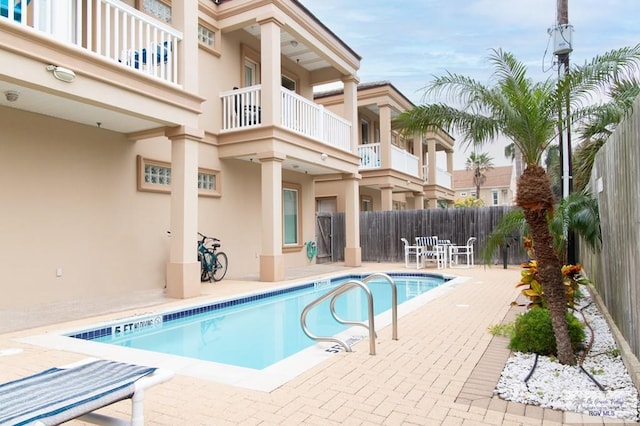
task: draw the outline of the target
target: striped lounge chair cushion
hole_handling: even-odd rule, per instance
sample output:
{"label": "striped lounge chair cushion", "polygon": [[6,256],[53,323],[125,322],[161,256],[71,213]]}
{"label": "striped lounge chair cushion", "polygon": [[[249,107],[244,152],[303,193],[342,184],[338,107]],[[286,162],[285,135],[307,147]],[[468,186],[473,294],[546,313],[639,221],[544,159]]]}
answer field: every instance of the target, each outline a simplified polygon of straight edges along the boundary
{"label": "striped lounge chair cushion", "polygon": [[133,396],[135,381],[154,372],[155,368],[134,365],[105,360],[98,360],[71,368],[52,368],[34,375],[0,385],[0,425],[24,425],[38,421],[46,425],[55,425],[93,411],[110,404]]}

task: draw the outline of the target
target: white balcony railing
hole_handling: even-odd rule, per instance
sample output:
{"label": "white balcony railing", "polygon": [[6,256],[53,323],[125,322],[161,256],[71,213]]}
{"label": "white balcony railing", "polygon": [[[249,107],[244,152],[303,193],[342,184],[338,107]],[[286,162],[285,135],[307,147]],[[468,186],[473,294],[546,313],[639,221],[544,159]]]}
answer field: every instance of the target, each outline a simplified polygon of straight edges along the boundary
{"label": "white balcony railing", "polygon": [[[391,168],[416,177],[419,177],[419,158],[393,145],[391,147]],[[381,143],[371,143],[357,146],[358,154],[361,158],[360,163],[360,169],[364,169],[381,168]]]}
{"label": "white balcony railing", "polygon": [[357,148],[357,152],[360,157],[360,169],[381,168],[381,154],[380,150],[381,144],[379,143],[372,143],[370,144],[359,145]]}
{"label": "white balcony railing", "polygon": [[113,0],[36,0],[16,2],[4,0],[0,2],[0,19],[9,20],[11,16],[13,21],[44,33],[61,42],[76,45],[117,62],[125,66],[178,85],[178,41],[182,40],[182,33],[119,1]]}
{"label": "white balcony railing", "polygon": [[[351,123],[321,106],[286,89],[281,88],[281,126],[346,151],[351,151],[350,144],[350,135]],[[257,85],[221,93],[222,107],[222,131],[232,131],[262,125],[262,111],[261,86]]]}
{"label": "white balcony railing", "polygon": [[[435,184],[448,189],[452,189],[452,174],[443,169],[436,167],[436,173],[435,180],[436,180]],[[428,165],[423,165],[423,175],[425,183],[430,183],[428,180]]]}
{"label": "white balcony railing", "polygon": [[392,169],[400,171],[406,174],[414,176],[419,178],[419,158],[408,152],[404,150],[392,145],[391,148],[391,163]]}

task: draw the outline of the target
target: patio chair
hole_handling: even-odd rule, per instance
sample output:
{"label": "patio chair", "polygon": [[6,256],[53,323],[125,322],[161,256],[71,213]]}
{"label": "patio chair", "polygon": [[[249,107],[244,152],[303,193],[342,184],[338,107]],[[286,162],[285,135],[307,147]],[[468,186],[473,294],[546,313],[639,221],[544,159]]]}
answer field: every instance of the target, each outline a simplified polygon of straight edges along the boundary
{"label": "patio chair", "polygon": [[405,267],[409,269],[409,260],[411,256],[415,256],[416,262],[416,269],[420,269],[420,261],[421,263],[420,254],[420,247],[416,245],[411,246],[406,238],[400,238],[404,245],[405,263]]}
{"label": "patio chair", "polygon": [[423,266],[425,262],[430,261],[434,262],[438,265],[441,265],[441,262],[444,262],[444,252],[438,249],[438,241],[439,241],[437,236],[431,236],[427,237],[416,237],[416,245],[420,247],[420,255]]}
{"label": "patio chair", "polygon": [[[470,237],[467,241],[465,245],[453,245],[449,246],[449,263],[451,267],[465,267],[469,268],[474,266],[474,252],[473,245],[476,241],[476,237]],[[466,262],[464,265],[459,262],[459,257],[464,255]]]}
{"label": "patio chair", "polygon": [[[173,372],[167,370],[91,358],[59,368],[52,368],[33,375],[9,382],[0,384],[0,424],[5,425],[25,424],[44,425],[56,425],[76,418],[83,421],[99,424],[128,424],[138,426],[144,425],[143,410],[144,390],[150,387],[173,378]],[[132,399],[131,422],[93,412],[93,411],[125,399]]]}

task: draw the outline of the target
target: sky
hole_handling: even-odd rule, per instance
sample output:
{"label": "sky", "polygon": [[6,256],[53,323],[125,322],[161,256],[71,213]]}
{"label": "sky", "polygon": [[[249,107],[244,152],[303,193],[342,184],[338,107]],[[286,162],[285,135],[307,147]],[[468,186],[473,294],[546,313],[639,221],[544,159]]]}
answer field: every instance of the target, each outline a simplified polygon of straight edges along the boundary
{"label": "sky", "polygon": [[[547,30],[557,23],[557,0],[299,0],[302,4],[362,58],[358,75],[360,82],[389,81],[416,105],[434,100],[424,99],[423,89],[433,78],[450,72],[471,77],[483,83],[489,83],[492,69],[487,59],[493,49],[501,49],[512,53],[527,66],[529,75],[535,82],[556,77],[558,71],[553,53],[553,41]],[[640,0],[568,0],[568,22],[573,26],[573,51],[570,55],[570,64],[580,65],[607,51],[640,43]],[[497,142],[481,149],[492,157],[494,165],[501,166],[511,164],[504,156],[504,141]],[[454,157],[454,169],[463,169],[471,150],[457,145]]]}

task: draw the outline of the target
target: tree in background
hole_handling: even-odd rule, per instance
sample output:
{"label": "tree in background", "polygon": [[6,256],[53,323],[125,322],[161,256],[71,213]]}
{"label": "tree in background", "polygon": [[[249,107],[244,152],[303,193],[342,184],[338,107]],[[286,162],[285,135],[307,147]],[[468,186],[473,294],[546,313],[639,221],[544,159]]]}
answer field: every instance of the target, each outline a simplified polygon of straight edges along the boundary
{"label": "tree in background", "polygon": [[566,316],[567,306],[559,253],[554,249],[554,242],[547,220],[553,214],[555,201],[549,177],[540,164],[545,151],[556,138],[558,129],[565,118],[558,106],[571,102],[572,110],[569,118],[572,123],[593,116],[598,109],[590,105],[594,96],[636,72],[640,63],[640,44],[633,48],[625,48],[611,51],[582,66],[570,70],[556,81],[552,78],[535,83],[527,76],[525,66],[510,53],[494,49],[488,59],[494,67],[492,85],[485,85],[470,77],[451,73],[436,78],[426,88],[425,95],[446,96],[461,108],[452,107],[444,103],[420,105],[399,115],[394,122],[394,126],[410,133],[424,133],[438,127],[463,136],[463,142],[476,148],[495,140],[502,135],[511,140],[522,155],[526,168],[518,179],[516,204],[521,207],[535,245],[539,279],[546,297],[557,345],[559,363],[572,365],[576,362],[568,332]]}
{"label": "tree in background", "polygon": [[472,152],[466,162],[465,167],[467,171],[473,171],[473,181],[476,188],[476,198],[480,200],[480,188],[486,180],[486,172],[493,169],[493,158],[486,153],[477,154]]}

